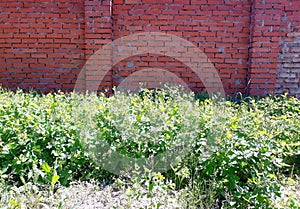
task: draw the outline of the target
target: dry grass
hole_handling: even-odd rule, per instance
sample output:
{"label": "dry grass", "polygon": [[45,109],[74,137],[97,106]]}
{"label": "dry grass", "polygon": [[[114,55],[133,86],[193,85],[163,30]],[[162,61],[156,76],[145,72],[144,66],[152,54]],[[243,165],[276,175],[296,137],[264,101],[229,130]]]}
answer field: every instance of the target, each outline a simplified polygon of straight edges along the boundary
{"label": "dry grass", "polygon": [[[159,185],[150,192],[144,187],[137,184],[127,187],[114,184],[110,185],[107,185],[94,182],[74,182],[68,187],[58,186],[55,192],[52,192],[51,189],[39,187],[30,183],[20,187],[12,187],[9,189],[2,184],[1,188],[0,209],[19,208],[25,209],[29,208],[46,209],[50,208],[63,209],[120,209],[174,209],[193,208],[190,204],[187,208],[188,197],[187,199],[188,190],[175,191],[162,189]],[[298,177],[293,178],[295,179],[288,178],[282,181],[282,187],[281,196],[274,198],[274,208],[300,208],[300,182]]]}
{"label": "dry grass", "polygon": [[45,188],[39,188],[33,184],[29,183],[21,187],[12,187],[10,191],[6,191],[1,197],[0,208],[59,208],[85,209],[92,208],[107,209],[122,208],[126,209],[133,208],[131,209],[150,208],[164,208],[169,209],[184,208],[184,201],[181,200],[180,192],[167,192],[158,187],[154,189],[152,193],[150,194],[147,189],[140,186],[136,186],[133,188],[117,187],[114,185],[101,185],[94,182],[76,182],[78,183],[73,183],[68,187],[59,186],[53,194]]}

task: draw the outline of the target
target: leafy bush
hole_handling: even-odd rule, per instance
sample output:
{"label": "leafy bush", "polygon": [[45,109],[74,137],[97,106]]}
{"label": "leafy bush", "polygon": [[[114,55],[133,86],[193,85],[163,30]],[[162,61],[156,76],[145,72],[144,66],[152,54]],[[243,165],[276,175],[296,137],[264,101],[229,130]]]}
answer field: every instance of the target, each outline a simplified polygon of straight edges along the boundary
{"label": "leafy bush", "polygon": [[24,184],[28,181],[46,183],[56,182],[59,176],[60,182],[65,185],[70,181],[76,179],[87,179],[96,174],[106,174],[95,166],[93,162],[84,151],[80,138],[78,138],[78,127],[76,127],[74,122],[76,119],[72,117],[72,109],[76,107],[77,95],[66,95],[62,93],[38,96],[32,93],[23,93],[19,91],[15,93],[8,91],[2,90],[0,96],[0,156],[0,173],[2,178],[11,183]]}
{"label": "leafy bush", "polygon": [[[190,201],[189,207],[203,207],[204,203],[212,207],[235,208],[272,208],[274,199],[280,195],[280,180],[285,178],[284,174],[299,173],[299,155],[300,139],[299,134],[300,120],[300,100],[286,96],[242,100],[238,103],[201,96],[196,97],[193,93],[184,92],[177,88],[169,88],[160,91],[143,90],[137,94],[125,92],[117,92],[111,97],[96,94],[84,95],[74,93],[68,94],[59,93],[55,94],[37,95],[33,93],[13,92],[2,89],[0,93],[0,175],[7,183],[20,185],[29,182],[46,184],[52,187],[58,182],[65,185],[74,180],[101,179],[111,180],[114,175],[106,170],[112,171],[118,167],[123,168],[118,160],[109,160],[108,150],[133,160],[161,156],[168,152],[172,153],[171,169],[163,171],[162,181],[175,183],[175,189],[188,188],[188,196],[202,201]],[[146,186],[152,188],[157,182],[151,177]],[[211,191],[213,195],[202,194],[205,189]],[[109,162],[111,170],[102,165]],[[140,165],[151,166],[143,161]],[[179,152],[174,152],[175,148],[180,148]]]}
{"label": "leafy bush", "polygon": [[[185,181],[197,184],[208,180],[213,177],[219,184],[217,189],[218,199],[222,201],[221,206],[228,208],[245,208],[251,206],[255,208],[272,208],[272,199],[279,194],[280,187],[278,179],[283,178],[282,172],[290,173],[295,167],[299,172],[299,168],[293,164],[299,155],[299,116],[298,112],[300,105],[299,100],[292,97],[283,96],[270,98],[261,99],[257,101],[253,99],[237,104],[230,102],[225,102],[224,108],[218,108],[223,113],[218,115],[211,123],[206,123],[205,128],[201,127],[202,130],[212,130],[217,131],[217,127],[222,131],[215,138],[218,143],[217,149],[207,160],[202,163],[199,159],[202,150],[196,147],[193,153],[187,157],[177,170],[188,168],[191,172],[192,179],[197,179]],[[173,179],[177,172],[173,172],[171,176]],[[211,137],[206,134],[202,137]]]}

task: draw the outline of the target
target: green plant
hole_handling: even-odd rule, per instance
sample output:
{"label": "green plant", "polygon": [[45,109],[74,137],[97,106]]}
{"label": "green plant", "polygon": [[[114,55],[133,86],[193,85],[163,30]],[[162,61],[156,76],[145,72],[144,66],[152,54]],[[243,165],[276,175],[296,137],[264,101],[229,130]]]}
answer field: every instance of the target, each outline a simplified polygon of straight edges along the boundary
{"label": "green plant", "polygon": [[[49,175],[48,170],[56,171],[62,184],[67,185],[71,180],[78,179],[87,179],[94,175],[104,176],[108,174],[101,170],[95,165],[90,157],[84,152],[84,148],[78,135],[78,127],[75,126],[75,118],[72,117],[72,112],[77,106],[78,101],[82,96],[73,94],[68,95],[61,93],[38,96],[31,93],[24,93],[20,90],[15,93],[1,89],[0,100],[0,177],[11,183],[20,185],[29,182],[34,182],[47,183],[53,181],[48,179]],[[43,169],[46,164],[48,169]],[[54,181],[57,178],[52,175]]]}
{"label": "green plant", "polygon": [[[189,201],[184,203],[189,208],[205,207],[234,208],[269,208],[280,207],[280,202],[276,202],[283,192],[282,181],[287,176],[292,177],[300,172],[299,160],[300,134],[300,100],[286,95],[261,98],[241,98],[237,103],[203,95],[202,99],[195,100],[195,94],[185,92],[178,88],[172,87],[161,90],[143,90],[137,94],[117,91],[110,97],[95,94],[59,93],[43,95],[31,92],[25,93],[19,90],[16,92],[0,89],[0,177],[3,182],[2,191],[8,191],[10,186],[32,185],[45,187],[50,196],[55,194],[58,185],[67,185],[72,181],[95,179],[113,182],[115,176],[107,171],[98,159],[100,149],[97,144],[105,144],[118,153],[131,159],[145,158],[159,156],[177,147],[181,148],[168,170],[150,170],[156,166],[148,164],[139,165],[145,175],[124,176],[127,188],[136,190],[132,196],[145,195],[152,199],[156,190],[163,193],[183,191],[183,195]],[[7,198],[3,202],[19,207],[22,200]],[[291,197],[286,203],[297,209],[298,199]],[[163,201],[155,203],[153,207],[162,207]],[[112,166],[119,166],[120,161],[112,162]]]}

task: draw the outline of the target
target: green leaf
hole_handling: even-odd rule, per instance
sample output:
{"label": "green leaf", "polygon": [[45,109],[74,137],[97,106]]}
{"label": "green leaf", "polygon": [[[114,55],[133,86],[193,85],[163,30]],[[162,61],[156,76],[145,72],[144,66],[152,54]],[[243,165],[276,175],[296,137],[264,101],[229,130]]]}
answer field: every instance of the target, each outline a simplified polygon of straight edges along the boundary
{"label": "green leaf", "polygon": [[59,175],[53,175],[52,177],[51,184],[54,185],[58,182],[59,178],[60,178]]}
{"label": "green leaf", "polygon": [[11,199],[10,198],[9,203],[16,207],[19,206],[19,203]]}
{"label": "green leaf", "polygon": [[49,173],[51,171],[51,167],[46,163],[43,163],[42,166],[42,170],[47,173]]}
{"label": "green leaf", "polygon": [[137,117],[137,121],[139,121],[140,122],[142,118],[142,114],[140,112]]}
{"label": "green leaf", "polygon": [[25,186],[26,182],[23,176],[21,175],[20,174],[20,179],[23,184],[24,184]]}
{"label": "green leaf", "polygon": [[149,184],[149,188],[148,186],[149,191],[152,191],[154,187],[154,183]]}

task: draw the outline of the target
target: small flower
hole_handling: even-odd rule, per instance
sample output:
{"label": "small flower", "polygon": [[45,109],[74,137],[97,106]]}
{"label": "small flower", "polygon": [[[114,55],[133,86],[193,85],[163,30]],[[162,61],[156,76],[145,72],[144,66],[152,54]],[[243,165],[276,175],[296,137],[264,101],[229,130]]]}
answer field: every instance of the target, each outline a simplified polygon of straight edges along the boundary
{"label": "small flower", "polygon": [[159,171],[157,174],[156,172],[155,179],[161,180],[164,180],[165,178]]}
{"label": "small flower", "polygon": [[243,162],[241,163],[242,167],[244,167],[248,164],[245,162]]}
{"label": "small flower", "polygon": [[268,175],[271,177],[269,178],[275,179],[277,177],[273,174]]}

